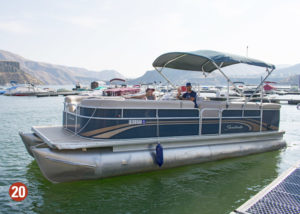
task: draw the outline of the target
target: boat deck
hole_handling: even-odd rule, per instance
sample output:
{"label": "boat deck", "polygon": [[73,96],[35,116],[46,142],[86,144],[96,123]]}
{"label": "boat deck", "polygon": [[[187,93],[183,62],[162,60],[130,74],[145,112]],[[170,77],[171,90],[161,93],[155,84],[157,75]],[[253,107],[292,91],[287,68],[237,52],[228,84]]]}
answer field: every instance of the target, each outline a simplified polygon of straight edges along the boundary
{"label": "boat deck", "polygon": [[103,147],[113,147],[113,151],[129,150],[150,149],[149,145],[156,145],[158,142],[163,143],[165,148],[169,148],[195,146],[235,143],[267,141],[282,141],[283,131],[277,132],[279,131],[254,132],[250,133],[226,134],[220,135],[202,135],[166,137],[123,139],[94,139],[81,137],[64,129],[63,126],[32,126],[32,131],[44,141],[49,147],[61,150],[66,149],[100,148]]}
{"label": "boat deck", "polygon": [[282,214],[291,213],[300,214],[300,162],[297,165],[291,168],[284,173],[276,179],[269,185],[247,202],[237,209],[234,213],[241,214],[264,214],[271,213]]}

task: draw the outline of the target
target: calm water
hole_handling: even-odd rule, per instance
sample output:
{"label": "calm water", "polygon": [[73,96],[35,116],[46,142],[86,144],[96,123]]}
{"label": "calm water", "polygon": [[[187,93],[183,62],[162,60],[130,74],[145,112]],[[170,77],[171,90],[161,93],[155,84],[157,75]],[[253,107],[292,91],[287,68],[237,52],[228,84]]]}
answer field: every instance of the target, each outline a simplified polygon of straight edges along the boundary
{"label": "calm water", "polygon": [[[196,165],[156,172],[125,176],[100,180],[56,184],[52,184],[43,177],[34,159],[29,156],[18,135],[19,131],[29,132],[32,125],[46,125],[61,124],[63,103],[63,97],[38,98],[34,97],[12,97],[0,96],[0,184],[0,213],[15,213],[19,212],[28,213],[153,213],[189,213],[218,214],[229,213],[259,191],[285,170],[300,159],[300,113],[295,106],[283,105],[281,113],[281,129],[286,130],[285,138],[288,144],[287,148],[278,151],[244,157]],[[23,182],[28,186],[29,192],[28,196],[23,202],[13,202],[8,195],[9,186],[15,182]]]}

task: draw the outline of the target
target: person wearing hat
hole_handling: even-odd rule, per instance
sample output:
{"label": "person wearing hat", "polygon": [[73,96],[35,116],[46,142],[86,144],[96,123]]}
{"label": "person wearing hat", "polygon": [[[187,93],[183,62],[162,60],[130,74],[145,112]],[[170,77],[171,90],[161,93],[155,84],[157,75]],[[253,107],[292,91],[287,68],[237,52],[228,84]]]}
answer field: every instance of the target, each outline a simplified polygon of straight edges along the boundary
{"label": "person wearing hat", "polygon": [[177,99],[184,100],[190,100],[194,102],[195,106],[195,108],[198,108],[198,106],[196,102],[197,96],[196,92],[192,90],[192,86],[190,82],[186,83],[186,86],[187,92],[185,93],[181,96],[181,90],[179,87],[178,90]]}
{"label": "person wearing hat", "polygon": [[156,100],[156,98],[154,94],[152,93],[156,90],[152,88],[147,88],[146,91],[146,93],[142,95],[134,96],[133,96],[129,98],[136,99],[141,99],[152,100]]}

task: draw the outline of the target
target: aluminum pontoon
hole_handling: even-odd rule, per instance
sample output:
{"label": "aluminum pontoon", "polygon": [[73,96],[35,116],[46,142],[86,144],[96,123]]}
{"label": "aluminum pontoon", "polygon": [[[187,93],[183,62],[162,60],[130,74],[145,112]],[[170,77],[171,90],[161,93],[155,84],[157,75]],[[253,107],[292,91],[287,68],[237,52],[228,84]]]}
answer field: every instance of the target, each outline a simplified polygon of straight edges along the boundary
{"label": "aluminum pontoon", "polygon": [[[279,131],[280,111],[280,105],[271,103],[253,103],[248,101],[253,97],[245,97],[245,102],[221,101],[201,101],[199,107],[195,109],[193,101],[171,100],[127,100],[121,97],[94,97],[70,96],[65,98],[62,126],[32,127],[33,133],[19,133],[28,151],[36,160],[44,176],[53,183],[87,179],[94,179],[168,168],[264,152],[278,149],[287,145],[283,139],[284,131]],[[232,83],[222,70],[223,67],[239,63],[244,63],[268,68],[267,74],[256,90],[260,88],[262,84],[276,67],[258,60],[212,51],[197,51],[195,52],[176,52],[163,54],[154,61],[153,66],[169,83],[173,85],[162,72],[165,67],[171,68],[204,72],[220,71],[230,83]]]}

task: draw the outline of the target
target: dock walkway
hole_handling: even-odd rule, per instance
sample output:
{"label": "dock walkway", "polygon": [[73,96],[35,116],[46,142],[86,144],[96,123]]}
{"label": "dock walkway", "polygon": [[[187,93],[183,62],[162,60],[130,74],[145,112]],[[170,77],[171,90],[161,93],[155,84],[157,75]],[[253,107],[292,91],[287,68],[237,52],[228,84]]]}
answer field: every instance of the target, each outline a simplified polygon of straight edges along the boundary
{"label": "dock walkway", "polygon": [[42,97],[57,96],[61,96],[59,95],[63,96],[74,95],[78,95],[81,93],[77,91],[72,91],[70,92],[45,92],[36,94],[37,97]]}
{"label": "dock walkway", "polygon": [[256,195],[241,206],[231,214],[286,214],[299,214],[300,212],[300,162],[296,166],[292,167],[281,175]]}

